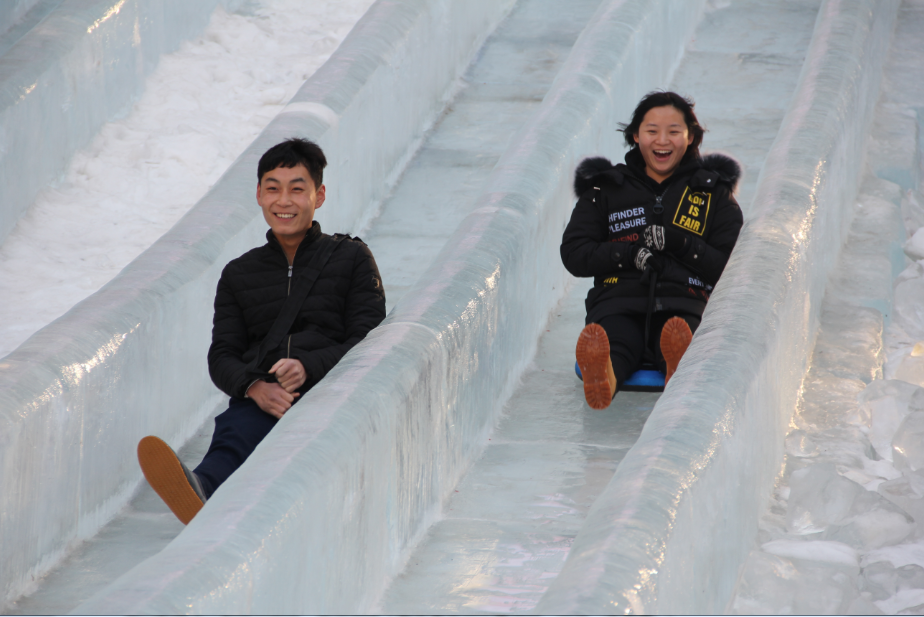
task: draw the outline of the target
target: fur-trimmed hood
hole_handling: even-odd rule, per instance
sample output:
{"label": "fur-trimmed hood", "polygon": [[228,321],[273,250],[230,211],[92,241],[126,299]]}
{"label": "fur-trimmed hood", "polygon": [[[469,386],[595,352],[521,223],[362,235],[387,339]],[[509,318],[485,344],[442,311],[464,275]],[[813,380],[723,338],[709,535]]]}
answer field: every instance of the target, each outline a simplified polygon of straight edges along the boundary
{"label": "fur-trimmed hood", "polygon": [[[580,196],[595,185],[596,180],[606,178],[621,184],[624,173],[620,168],[628,169],[628,167],[622,164],[615,166],[606,157],[592,157],[582,160],[575,170],[574,189],[576,198]],[[719,182],[727,185],[730,191],[734,194],[742,174],[740,163],[729,155],[718,152],[712,152],[699,158],[700,168],[716,174]]]}

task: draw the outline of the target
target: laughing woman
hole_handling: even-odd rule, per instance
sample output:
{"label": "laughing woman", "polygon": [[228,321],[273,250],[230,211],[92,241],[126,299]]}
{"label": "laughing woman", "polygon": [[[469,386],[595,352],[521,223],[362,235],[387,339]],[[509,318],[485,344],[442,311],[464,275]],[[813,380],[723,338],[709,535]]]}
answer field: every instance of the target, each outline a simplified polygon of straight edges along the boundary
{"label": "laughing woman", "polygon": [[[727,262],[742,225],[742,215],[734,195],[741,168],[735,160],[717,153],[702,157],[699,151],[704,132],[694,113],[692,102],[672,92],[654,92],[645,96],[622,131],[629,149],[624,164],[613,165],[604,158],[585,159],[576,170],[575,191],[578,200],[563,236],[560,255],[567,270],[577,277],[594,277],[594,285],[586,299],[586,326],[579,336],[576,353],[588,405],[598,410],[607,407],[618,388],[649,357],[670,379],[699,324],[706,303]],[[660,333],[658,346],[648,341],[649,333]]]}

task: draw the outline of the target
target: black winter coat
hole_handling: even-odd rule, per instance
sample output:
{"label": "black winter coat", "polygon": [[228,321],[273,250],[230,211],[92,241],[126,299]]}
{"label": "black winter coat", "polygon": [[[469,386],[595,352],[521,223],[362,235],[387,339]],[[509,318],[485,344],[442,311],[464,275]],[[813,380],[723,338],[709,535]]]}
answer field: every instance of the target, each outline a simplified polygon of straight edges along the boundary
{"label": "black winter coat", "polygon": [[740,175],[740,166],[732,158],[719,154],[685,158],[676,172],[661,184],[647,176],[641,154],[636,147],[626,154],[626,164],[613,165],[605,158],[585,159],[576,170],[575,193],[579,198],[563,235],[560,251],[565,268],[576,277],[594,277],[594,286],[586,297],[587,323],[598,322],[607,315],[647,312],[650,275],[635,269],[633,244],[643,243],[642,234],[647,225],[662,225],[686,233],[691,240],[682,254],[660,253],[664,267],[656,282],[654,310],[686,312],[701,316],[711,291],[724,269],[743,223],[742,213],[733,195]]}
{"label": "black winter coat", "polygon": [[[347,238],[337,246],[305,301],[287,337],[277,349],[270,351],[257,371],[247,371],[246,366],[257,356],[257,349],[276,319],[287,296],[290,281],[288,260],[271,230],[267,234],[268,243],[231,261],[223,270],[217,288],[211,345],[208,354],[209,373],[216,386],[230,396],[242,398],[253,380],[276,381],[266,371],[281,358],[297,358],[305,368],[307,379],[299,391],[304,393],[320,381],[340,359],[385,318],[385,296],[377,266],[369,248],[361,240]],[[293,279],[310,261],[322,235],[319,223],[315,222],[298,248],[292,266]]]}

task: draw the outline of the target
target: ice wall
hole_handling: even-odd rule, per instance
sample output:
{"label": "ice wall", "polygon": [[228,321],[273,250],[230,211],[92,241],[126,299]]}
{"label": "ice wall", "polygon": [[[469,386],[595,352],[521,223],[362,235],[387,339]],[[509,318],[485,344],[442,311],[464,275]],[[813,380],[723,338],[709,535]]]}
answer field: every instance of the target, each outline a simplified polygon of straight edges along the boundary
{"label": "ice wall", "polygon": [[723,613],[756,532],[757,521],[781,464],[784,437],[793,412],[815,336],[826,280],[848,229],[864,155],[864,145],[899,2],[827,1],[821,7],[797,91],[761,174],[752,213],[686,357],[650,417],[640,437],[593,508],[563,570],[536,609],[543,614],[602,613]]}
{"label": "ice wall", "polygon": [[576,44],[544,102],[499,161],[474,212],[462,222],[432,266],[396,306],[383,325],[346,356],[327,378],[300,401],[171,545],[77,609],[81,613],[251,612],[256,613],[354,613],[372,610],[389,577],[399,573],[409,550],[439,513],[441,503],[483,446],[485,435],[534,350],[549,311],[561,296],[567,278],[558,254],[561,233],[572,207],[571,176],[576,161],[589,154],[620,151],[616,122],[628,116],[642,94],[666,82],[697,22],[703,4],[614,0],[603,5]]}
{"label": "ice wall", "polygon": [[[385,192],[426,129],[443,108],[445,97],[485,37],[508,11],[513,2],[467,1],[381,0],[372,6],[328,62],[306,83],[286,109],[238,159],[212,190],[173,228],[101,290],[40,331],[0,362],[0,598],[3,602],[19,595],[29,584],[63,556],[71,543],[90,536],[124,505],[142,478],[134,456],[138,439],[156,433],[178,448],[201,423],[206,414],[225,398],[211,385],[204,362],[211,329],[212,299],[220,270],[230,259],[263,242],[265,226],[253,201],[257,160],[268,147],[295,134],[317,140],[329,154],[328,201],[320,216],[326,229],[354,230]],[[393,94],[413,91],[414,98]]]}
{"label": "ice wall", "polygon": [[74,152],[88,142],[103,124],[124,111],[143,86],[145,77],[154,69],[161,54],[175,50],[181,42],[198,34],[207,24],[214,8],[220,3],[233,6],[241,0],[65,0],[54,8],[46,1],[3,3],[11,21],[22,20],[21,27],[28,27],[31,15],[40,20],[42,10],[54,10],[0,55],[0,185],[4,188],[0,207],[0,242],[4,240],[41,189],[61,174]]}

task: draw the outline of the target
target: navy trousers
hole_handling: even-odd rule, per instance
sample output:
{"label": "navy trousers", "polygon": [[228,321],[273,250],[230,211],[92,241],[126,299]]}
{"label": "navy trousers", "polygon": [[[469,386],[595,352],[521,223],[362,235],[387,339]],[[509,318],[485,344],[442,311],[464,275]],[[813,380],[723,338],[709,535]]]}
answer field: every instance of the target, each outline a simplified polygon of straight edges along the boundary
{"label": "navy trousers", "polygon": [[[630,315],[610,315],[600,320],[599,325],[604,328],[610,343],[610,353],[614,372],[618,384],[624,383],[641,365],[645,348],[645,314],[632,314]],[[684,319],[690,327],[691,331],[695,332],[702,319],[698,316],[691,314],[661,311],[652,314],[649,338],[649,347],[655,352],[656,364],[663,373],[666,367],[660,347],[661,330],[668,319],[674,316]]]}
{"label": "navy trousers", "polygon": [[251,399],[230,398],[228,409],[215,418],[215,429],[209,449],[201,463],[193,470],[200,478],[207,497],[211,497],[214,492],[234,471],[238,469],[276,424],[278,419],[265,412]]}

